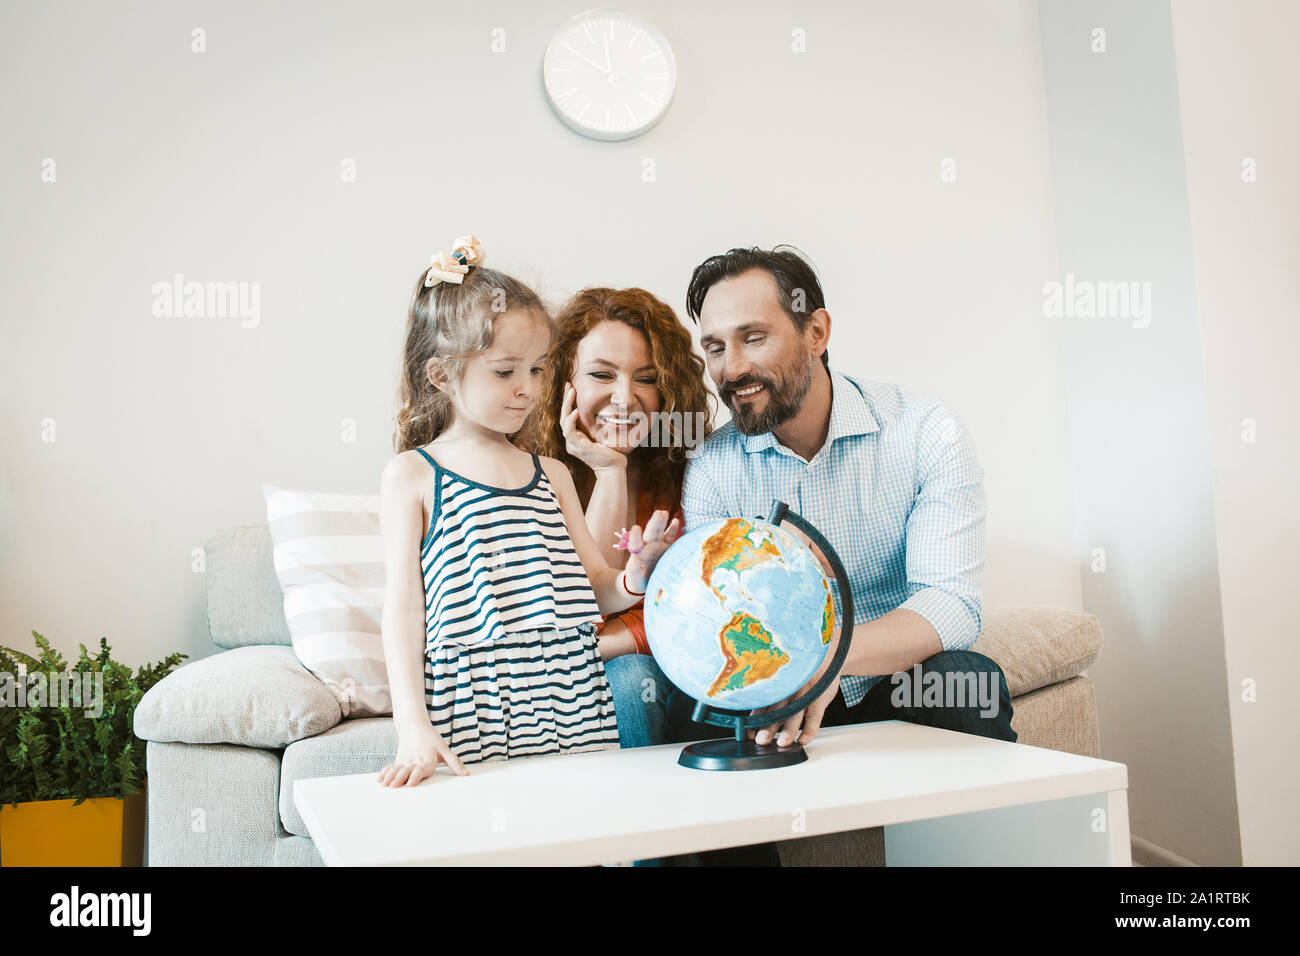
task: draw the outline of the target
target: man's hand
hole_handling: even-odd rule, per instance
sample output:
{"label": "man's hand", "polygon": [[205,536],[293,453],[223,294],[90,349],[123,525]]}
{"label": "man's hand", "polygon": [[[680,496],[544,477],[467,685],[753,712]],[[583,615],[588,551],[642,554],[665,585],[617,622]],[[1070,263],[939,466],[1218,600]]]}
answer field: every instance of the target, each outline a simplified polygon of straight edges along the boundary
{"label": "man's hand", "polygon": [[[822,694],[805,709],[794,713],[783,722],[747,731],[748,738],[761,745],[770,744],[775,735],[778,746],[789,746],[796,742],[806,746],[814,739],[819,729],[826,709],[839,691],[839,680],[833,680]],[[837,627],[828,646],[824,660],[811,679],[789,698],[778,703],[752,712],[758,714],[776,710],[808,692],[826,672],[836,652],[840,632]]]}

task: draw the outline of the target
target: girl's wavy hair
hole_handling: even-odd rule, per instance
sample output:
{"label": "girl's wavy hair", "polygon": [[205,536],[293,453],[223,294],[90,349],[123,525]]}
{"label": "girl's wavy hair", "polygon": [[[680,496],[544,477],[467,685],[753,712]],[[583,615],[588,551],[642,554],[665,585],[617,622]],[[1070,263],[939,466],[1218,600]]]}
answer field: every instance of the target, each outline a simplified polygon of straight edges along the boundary
{"label": "girl's wavy hair", "polygon": [[[531,310],[553,330],[554,325],[538,295],[522,282],[499,271],[471,265],[460,285],[444,281],[429,289],[423,286],[427,268],[422,269],[411,298],[403,354],[394,448],[397,454],[430,443],[451,424],[454,412],[450,398],[431,383],[425,370],[430,358],[441,358],[452,382],[460,382],[468,359],[492,346],[496,316],[508,311]],[[530,426],[526,421],[521,432]]]}
{"label": "girl's wavy hair", "polygon": [[[706,384],[706,364],[694,351],[692,338],[671,307],[643,289],[633,288],[619,290],[600,287],[581,290],[561,309],[555,320],[556,331],[548,357],[539,409],[523,439],[536,452],[561,460],[569,469],[584,508],[588,502],[596,480],[591,469],[568,453],[560,421],[564,384],[572,379],[578,343],[596,326],[605,321],[618,321],[641,332],[648,340],[652,362],[657,370],[656,387],[660,401],[660,413],[669,417],[676,411],[682,416],[704,413],[704,433],[692,436],[697,443],[711,432],[716,400]],[[643,456],[645,488],[655,502],[673,505],[680,499],[687,450],[675,420],[670,418],[672,439],[667,448],[644,444],[632,453]]]}

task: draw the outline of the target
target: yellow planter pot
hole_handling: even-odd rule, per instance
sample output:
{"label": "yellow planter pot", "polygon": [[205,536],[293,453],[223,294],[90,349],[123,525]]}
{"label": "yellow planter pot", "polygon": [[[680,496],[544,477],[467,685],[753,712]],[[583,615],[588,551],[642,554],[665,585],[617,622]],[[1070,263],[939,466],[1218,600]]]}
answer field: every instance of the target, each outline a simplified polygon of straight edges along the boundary
{"label": "yellow planter pot", "polygon": [[109,797],[88,799],[76,807],[74,798],[0,805],[0,867],[33,866],[142,866],[145,816],[145,795],[143,791],[123,798]]}

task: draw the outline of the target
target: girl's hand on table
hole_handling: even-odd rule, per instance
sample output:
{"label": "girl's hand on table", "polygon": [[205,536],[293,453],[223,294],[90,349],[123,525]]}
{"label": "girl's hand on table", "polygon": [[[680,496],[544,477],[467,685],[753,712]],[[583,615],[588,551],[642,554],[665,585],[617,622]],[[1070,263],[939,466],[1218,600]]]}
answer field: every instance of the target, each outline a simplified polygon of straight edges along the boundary
{"label": "girl's hand on table", "polygon": [[399,743],[395,760],[380,771],[377,778],[380,784],[386,786],[414,786],[427,777],[433,776],[439,762],[445,763],[456,775],[470,775],[468,771],[443,738],[430,725],[427,733],[399,735]]}

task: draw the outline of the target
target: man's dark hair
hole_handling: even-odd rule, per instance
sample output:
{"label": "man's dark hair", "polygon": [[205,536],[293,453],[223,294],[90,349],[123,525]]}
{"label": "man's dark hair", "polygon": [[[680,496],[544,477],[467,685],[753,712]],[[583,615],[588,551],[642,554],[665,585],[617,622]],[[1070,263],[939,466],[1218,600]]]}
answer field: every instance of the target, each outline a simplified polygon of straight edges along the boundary
{"label": "man's dark hair", "polygon": [[[793,246],[779,245],[769,252],[756,247],[732,249],[725,253],[712,256],[694,269],[687,291],[687,314],[698,324],[701,307],[709,290],[716,283],[755,269],[760,269],[772,275],[777,285],[780,304],[798,331],[804,332],[810,313],[824,307],[823,291],[811,262]],[[802,311],[795,308],[796,290],[802,290]],[[821,354],[823,365],[829,369],[828,349]]]}

